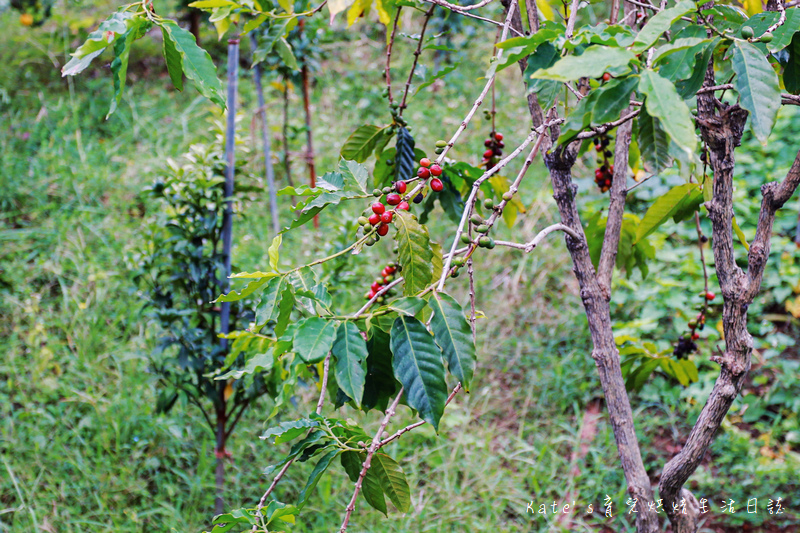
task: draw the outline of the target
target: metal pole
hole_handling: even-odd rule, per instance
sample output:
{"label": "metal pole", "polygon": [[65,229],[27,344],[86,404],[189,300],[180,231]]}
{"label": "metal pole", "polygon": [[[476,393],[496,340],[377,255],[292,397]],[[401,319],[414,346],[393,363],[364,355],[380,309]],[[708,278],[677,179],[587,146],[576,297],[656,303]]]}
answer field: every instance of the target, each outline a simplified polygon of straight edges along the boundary
{"label": "metal pole", "polygon": [[[270,208],[274,233],[276,234],[280,231],[278,213],[277,197],[275,187],[274,173],[271,156],[271,142],[268,133],[267,117],[262,82],[262,73],[260,64],[254,65],[254,78],[258,101],[259,109],[262,120],[262,139],[264,156],[265,172],[268,185],[270,200]],[[254,52],[257,47],[257,40],[254,33],[250,33],[252,48]]]}
{"label": "metal pole", "polygon": [[[235,158],[235,134],[236,100],[239,58],[239,37],[228,39],[228,77],[227,100],[227,121],[225,147],[226,162],[224,192],[226,199],[226,206],[223,217],[223,228],[222,232],[224,264],[224,270],[221,286],[223,294],[228,292],[229,284],[228,278],[231,274],[231,255],[233,204],[232,200],[234,188]],[[220,327],[221,333],[229,333],[230,302],[223,302],[221,309]],[[227,349],[227,339],[221,339],[222,348]]]}

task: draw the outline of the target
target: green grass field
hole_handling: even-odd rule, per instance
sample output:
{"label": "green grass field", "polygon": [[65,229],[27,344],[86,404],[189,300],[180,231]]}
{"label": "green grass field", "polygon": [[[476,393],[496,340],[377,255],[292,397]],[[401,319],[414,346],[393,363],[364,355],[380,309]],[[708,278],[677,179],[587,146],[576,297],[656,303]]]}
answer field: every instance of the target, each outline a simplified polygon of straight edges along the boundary
{"label": "green grass field", "polygon": [[[104,120],[112,83],[101,67],[75,79],[62,80],[58,71],[74,42],[68,24],[93,11],[84,6],[35,30],[20,27],[13,11],[0,14],[0,324],[0,532],[199,532],[210,529],[214,496],[214,443],[197,409],[180,404],[167,415],[155,415],[156,377],[146,370],[158,333],[142,309],[143,302],[130,277],[130,256],[141,243],[141,226],[154,207],[139,192],[157,178],[166,158],[179,158],[193,142],[208,142],[218,113],[192,89],[174,93],[158,58],[157,41],[136,49],[125,103],[109,121]],[[407,473],[412,489],[412,511],[385,517],[360,503],[351,523],[353,532],[633,531],[624,504],[627,496],[590,351],[588,330],[562,238],[553,237],[530,256],[500,248],[476,259],[479,308],[489,319],[479,321],[479,359],[473,391],[459,395],[447,410],[438,436],[427,425],[404,436],[387,449]],[[782,306],[800,290],[799,262],[787,235],[797,217],[796,199],[778,221],[777,263],[752,326],[759,352],[746,398],[738,399],[721,434],[689,485],[696,494],[715,502],[702,531],[777,530],[796,531],[800,509],[800,431],[793,402],[800,392],[797,321]],[[335,166],[342,140],[360,124],[387,121],[381,83],[383,54],[380,28],[364,24],[348,47],[329,45],[313,90],[316,163],[320,174]],[[622,331],[636,331],[664,347],[674,340],[684,323],[680,310],[702,286],[690,228],[671,225],[656,234],[661,262],[647,278],[619,276],[614,312]],[[717,335],[700,350],[700,381],[686,387],[658,374],[632,400],[646,465],[653,475],[676,453],[717,375],[708,357]],[[491,49],[474,49],[438,91],[423,90],[413,100],[406,116],[418,141],[428,146],[457,127],[471,104]],[[225,498],[228,509],[255,503],[270,481],[260,473],[289,450],[260,440],[272,401],[264,399],[245,416],[231,439]],[[234,262],[244,271],[264,265],[271,236],[266,192],[256,196],[234,229]],[[344,473],[334,469],[322,480],[294,532],[324,532],[337,528],[353,488]],[[355,206],[322,215],[320,231],[308,227],[290,234],[283,246],[283,265],[295,265],[322,254],[346,235]],[[557,217],[542,163],[535,164],[521,195],[528,211],[498,238],[525,240]],[[787,110],[780,124],[787,142],[764,148],[750,140],[742,159],[753,173],[785,170],[800,119]],[[528,132],[519,71],[504,72],[497,120],[508,139],[521,140]],[[336,296],[356,309],[370,273],[388,251],[375,247],[354,259]],[[242,129],[251,151],[239,155],[243,166],[260,177],[259,143],[249,124],[256,107],[250,72],[241,79]],[[302,156],[302,109],[299,94],[292,93],[290,123],[297,132],[292,143],[294,181],[306,180]],[[300,463],[278,487],[277,497],[290,503],[302,488],[311,466]],[[308,386],[276,419],[289,420],[313,410],[317,388]],[[453,155],[477,164],[487,127],[469,128],[464,147]],[[746,500],[758,497],[764,510],[768,499],[782,497],[788,504],[783,517],[745,513]],[[269,88],[267,114],[276,148],[283,114],[279,91]],[[567,518],[527,513],[528,504],[572,503],[580,510]],[[444,244],[449,226],[439,210],[430,224],[433,239]],[[599,205],[603,198],[589,186],[591,168],[582,166],[586,206]],[[378,413],[358,414],[345,408],[337,416],[357,418],[371,432],[378,426]],[[741,210],[750,215],[758,201],[748,196],[749,175],[742,178]],[[607,495],[614,501],[614,519],[601,517],[600,504]],[[723,515],[718,503],[729,497],[737,501],[737,514]],[[411,411],[402,407],[393,428],[414,421]],[[641,215],[651,198],[644,192],[632,205]],[[404,81],[410,61],[401,58],[396,78]],[[281,197],[281,222],[291,220],[286,197]],[[224,65],[221,45],[214,45],[217,65]],[[454,293],[464,301],[466,281]],[[287,182],[276,163],[280,187]],[[592,502],[595,514],[582,512]],[[777,323],[766,314],[786,317]]]}

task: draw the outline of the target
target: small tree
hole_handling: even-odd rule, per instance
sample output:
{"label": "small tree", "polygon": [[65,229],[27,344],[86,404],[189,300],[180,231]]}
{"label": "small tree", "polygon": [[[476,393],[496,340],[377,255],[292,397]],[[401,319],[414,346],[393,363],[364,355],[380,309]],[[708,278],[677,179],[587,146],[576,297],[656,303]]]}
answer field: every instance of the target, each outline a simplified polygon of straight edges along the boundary
{"label": "small tree", "polygon": [[[179,398],[196,406],[201,412],[215,439],[217,500],[217,513],[222,512],[224,481],[224,460],[230,456],[226,449],[226,443],[245,411],[260,397],[270,390],[267,382],[272,364],[266,355],[265,344],[260,342],[238,342],[236,334],[230,347],[219,339],[219,295],[222,291],[225,269],[225,256],[222,250],[222,231],[225,200],[223,185],[225,163],[222,134],[218,133],[213,143],[193,145],[181,164],[170,159],[165,174],[148,191],[156,203],[156,212],[150,224],[143,249],[134,259],[137,263],[135,279],[141,288],[146,307],[162,333],[156,350],[150,355],[151,368],[159,377],[160,389],[156,412],[168,412]],[[246,328],[253,315],[244,300],[231,304],[230,320],[231,329]],[[234,193],[238,212],[246,202],[248,187],[239,179]],[[245,353],[249,354],[248,368],[242,369]]]}

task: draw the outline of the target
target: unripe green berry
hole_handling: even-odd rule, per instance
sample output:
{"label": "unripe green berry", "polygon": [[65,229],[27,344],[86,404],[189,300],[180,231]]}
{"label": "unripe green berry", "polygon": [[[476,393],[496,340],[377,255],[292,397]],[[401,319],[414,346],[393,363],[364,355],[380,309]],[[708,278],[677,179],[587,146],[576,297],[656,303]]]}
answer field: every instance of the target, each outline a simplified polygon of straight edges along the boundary
{"label": "unripe green berry", "polygon": [[381,304],[383,303],[385,299],[384,296],[380,296],[376,298],[376,303]]}
{"label": "unripe green berry", "polygon": [[774,35],[768,31],[761,36],[759,40],[763,43],[768,43],[772,42]]}
{"label": "unripe green berry", "polygon": [[492,238],[485,235],[480,237],[478,242],[480,246],[484,248],[491,249],[495,247],[495,243],[493,239]]}
{"label": "unripe green berry", "polygon": [[364,226],[368,224],[369,222],[367,218],[367,217],[362,216],[358,218],[358,223],[360,226]]}
{"label": "unripe green berry", "polygon": [[462,233],[460,239],[462,243],[466,244],[470,244],[473,242],[472,241],[469,235],[465,233]]}
{"label": "unripe green berry", "polygon": [[486,209],[492,210],[494,207],[494,203],[493,199],[489,198],[488,198],[484,200],[483,204]]}
{"label": "unripe green berry", "polygon": [[435,144],[435,147],[439,148],[443,148],[446,147],[447,143],[445,140],[437,140]]}
{"label": "unripe green berry", "polygon": [[444,151],[444,147],[436,147],[434,151],[437,155],[442,154]]}
{"label": "unripe green berry", "polygon": [[749,39],[753,37],[754,35],[754,29],[748,26],[744,26],[741,30],[742,37],[745,39]]}
{"label": "unripe green berry", "polygon": [[466,261],[464,257],[455,257],[452,261],[452,265],[459,267],[464,265]]}
{"label": "unripe green berry", "polygon": [[510,191],[506,191],[502,196],[503,200],[507,202],[511,201],[513,198],[513,193]]}
{"label": "unripe green berry", "polygon": [[484,224],[484,220],[481,216],[477,214],[473,214],[470,219],[473,224],[477,225]]}
{"label": "unripe green berry", "polygon": [[490,227],[489,226],[485,224],[481,224],[475,228],[475,231],[479,233],[488,233],[490,229]]}
{"label": "unripe green berry", "polygon": [[387,284],[393,281],[394,280],[394,276],[393,275],[389,275],[385,277],[384,280]]}
{"label": "unripe green berry", "polygon": [[373,194],[375,197],[379,197],[383,195],[383,193],[381,189],[377,189],[377,188],[373,190]]}

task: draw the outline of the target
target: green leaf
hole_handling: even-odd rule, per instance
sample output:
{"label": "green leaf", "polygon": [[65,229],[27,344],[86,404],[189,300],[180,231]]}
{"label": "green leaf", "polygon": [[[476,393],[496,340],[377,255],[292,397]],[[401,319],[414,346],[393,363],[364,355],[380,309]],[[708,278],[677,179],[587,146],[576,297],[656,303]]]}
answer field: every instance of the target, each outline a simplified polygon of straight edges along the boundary
{"label": "green leaf", "polygon": [[671,82],[649,69],[644,69],[640,75],[639,90],[646,96],[645,107],[649,115],[658,119],[663,129],[679,147],[688,153],[693,153],[696,148],[697,142],[694,125],[690,111],[683,99],[679,96],[675,87]]}
{"label": "green leaf", "polygon": [[559,94],[562,87],[561,83],[557,81],[540,79],[533,79],[533,75],[540,70],[553,66],[560,56],[557,49],[549,42],[544,42],[536,48],[535,52],[528,57],[528,61],[526,69],[523,75],[523,79],[526,80],[528,93],[535,93],[539,102],[543,109],[549,109],[555,102]]}
{"label": "green leaf", "polygon": [[[370,468],[363,479],[361,492],[364,498],[370,506],[387,516],[388,516],[384,495],[381,485],[376,473]],[[366,459],[366,453],[348,451],[341,454],[341,462],[348,476],[352,482],[356,482],[360,474],[363,464]]]}
{"label": "green leaf", "polygon": [[650,116],[645,108],[642,108],[637,120],[638,126],[638,144],[642,157],[652,173],[658,173],[662,170],[670,166],[672,159],[669,153],[670,142],[668,136],[662,127],[659,120]]}
{"label": "green leaf", "polygon": [[[666,193],[655,200],[644,216],[638,230],[636,237],[637,243],[648,236],[677,212],[682,206],[686,202],[692,197],[693,193],[700,192],[698,184],[691,183],[675,186]],[[702,202],[702,194],[700,194],[700,199]]]}
{"label": "green leaf", "polygon": [[341,160],[339,164],[339,171],[343,178],[343,186],[345,191],[356,193],[360,195],[371,195],[371,189],[369,186],[369,173],[365,166],[357,162],[353,161]]}
{"label": "green leaf", "polygon": [[238,8],[240,6],[234,2],[227,0],[199,0],[188,4],[188,7],[191,7],[199,9],[206,9],[222,7],[229,6]]}
{"label": "green leaf", "polygon": [[281,301],[287,288],[287,284],[285,278],[281,276],[275,277],[269,279],[262,293],[260,301],[256,308],[256,315],[255,320],[258,325],[263,325],[271,320],[278,321],[281,313]]}
{"label": "green leaf", "polygon": [[360,408],[363,395],[366,377],[368,352],[366,343],[359,329],[354,323],[346,321],[338,329],[337,335],[332,347],[332,352],[336,360],[335,368],[336,380],[340,389],[355,402],[357,407]]}
{"label": "green leaf", "polygon": [[274,47],[285,66],[294,71],[299,71],[300,69],[291,46],[285,38],[283,36],[274,42]]}
{"label": "green leaf", "polygon": [[131,45],[134,41],[140,38],[145,34],[152,24],[149,20],[139,17],[135,17],[128,20],[128,30],[118,38],[114,44],[114,53],[115,57],[110,66],[112,73],[115,93],[108,112],[105,119],[107,119],[113,114],[121,100],[125,85]]}
{"label": "green leaf", "polygon": [[230,379],[237,380],[246,375],[250,375],[265,372],[269,372],[272,368],[274,364],[274,357],[271,350],[251,357],[243,367],[233,369],[214,378],[217,380],[225,380]]}
{"label": "green leaf", "polygon": [[385,494],[395,506],[399,512],[404,513],[408,512],[410,505],[410,489],[404,473],[399,464],[386,454],[382,453],[375,453],[372,458],[369,471],[374,471],[381,488]]}
{"label": "green leaf", "polygon": [[239,524],[243,524],[252,525],[256,523],[256,518],[253,512],[247,509],[238,509],[231,512],[215,516],[212,522],[216,527],[213,528],[211,533],[225,533],[229,531]]}
{"label": "green leaf", "polygon": [[268,428],[260,438],[266,440],[275,437],[274,444],[279,444],[293,440],[297,437],[311,429],[319,426],[319,421],[304,418],[297,420],[283,422],[274,427]]}
{"label": "green leaf", "polygon": [[564,82],[576,80],[582,77],[598,78],[609,70],[623,67],[635,59],[635,54],[625,49],[601,46],[591,46],[585,50],[583,54],[566,56],[555,63],[552,67],[540,70],[531,75],[533,79],[546,79]]}
{"label": "green leaf", "polygon": [[425,81],[418,85],[413,95],[416,96],[420,91],[433,84],[438,80],[443,78],[449,74],[453,72],[462,64],[458,62],[451,65],[443,68],[434,73],[433,73],[428,76],[426,76]]}
{"label": "green leaf", "polygon": [[755,136],[762,144],[766,143],[774,125],[781,102],[780,89],[777,75],[761,51],[753,45],[747,42],[736,40],[733,44],[732,66],[736,75],[733,83],[740,96],[740,105],[750,113],[750,125]]}
{"label": "green leaf", "polygon": [[162,47],[166,65],[169,75],[174,87],[179,91],[183,91],[183,73],[181,56],[177,49],[173,40],[169,38],[167,31],[162,26],[161,30],[162,34]]}
{"label": "green leaf", "polygon": [[341,157],[348,160],[354,160],[361,164],[367,160],[379,142],[386,137],[385,132],[385,128],[366,124],[356,129],[345,142],[341,150]]}
{"label": "green leaf", "polygon": [[[271,465],[264,469],[263,475],[268,476],[282,468],[290,461],[296,458],[307,449],[319,446],[324,447],[330,444],[333,440],[325,431],[319,430],[314,430],[303,439],[293,444],[288,455],[278,463]],[[295,428],[285,428],[289,431]],[[301,432],[295,436],[303,433]]]}
{"label": "green leaf", "polygon": [[392,355],[390,347],[390,338],[388,333],[377,327],[371,327],[369,331],[367,346],[369,354],[367,360],[367,373],[363,398],[362,407],[365,411],[375,408],[385,411],[388,405],[389,400],[394,397],[400,386],[394,376],[392,368]]}
{"label": "green leaf", "polygon": [[225,109],[225,101],[222,85],[216,74],[216,69],[208,52],[197,46],[194,36],[188,31],[180,27],[175,21],[163,19],[159,22],[164,38],[172,41],[171,45],[181,58],[181,69],[186,76],[194,82],[197,89],[201,94],[221,107]]}
{"label": "green leaf", "polygon": [[561,134],[556,144],[562,145],[570,141],[588,126],[591,124],[593,111],[596,100],[600,93],[597,91],[592,91],[578,103],[578,105],[567,115],[566,120],[561,129]]}
{"label": "green leaf", "polygon": [[[788,46],[793,39],[800,27],[800,8],[791,8],[785,10],[786,18],[784,23],[774,30],[772,42],[766,44],[766,49],[771,52],[775,52],[783,49]],[[754,31],[755,37],[760,37],[770,27],[777,22],[780,17],[780,13],[776,11],[765,12],[754,15],[741,26],[750,26]],[[741,27],[737,32],[737,36],[741,37]]]}
{"label": "green leaf", "polygon": [[274,237],[270,246],[268,249],[269,262],[270,266],[275,272],[279,272],[279,250],[282,243],[282,236],[283,235],[279,234]]}
{"label": "green leaf", "polygon": [[145,20],[144,14],[138,14],[128,11],[115,13],[99,25],[98,29],[89,34],[86,41],[72,54],[72,58],[62,69],[62,76],[75,75],[86,69],[93,59],[99,55],[112,43],[129,29],[134,18]]}
{"label": "green leaf", "polygon": [[405,180],[415,176],[416,163],[420,160],[416,158],[414,138],[404,126],[398,130],[395,148],[396,148],[394,163],[394,181]]}
{"label": "green leaf", "polygon": [[[679,38],[658,48],[655,52],[652,61],[654,65],[664,60],[668,56],[680,52],[685,52],[681,55],[686,59],[695,57],[692,52],[703,46],[712,42],[711,39],[696,37],[691,37],[687,38]],[[686,65],[687,71],[691,66],[691,64]]]}
{"label": "green leaf", "polygon": [[592,116],[591,120],[592,124],[598,125],[614,121],[620,118],[621,114],[630,104],[630,98],[639,81],[638,75],[615,79],[603,85],[597,90],[599,94],[595,99],[595,103],[592,109]]}
{"label": "green leaf", "polygon": [[323,360],[331,349],[336,337],[337,322],[323,319],[319,317],[312,317],[301,320],[298,324],[298,328],[295,332],[293,342],[294,350],[306,364],[315,364]]}
{"label": "green leaf", "polygon": [[800,31],[794,35],[790,44],[787,49],[788,57],[787,63],[784,65],[783,80],[787,92],[795,95],[800,94]]}
{"label": "green leaf", "polygon": [[404,280],[404,295],[412,296],[424,289],[432,282],[433,267],[432,263],[433,253],[427,228],[417,222],[413,215],[398,209],[393,219],[394,224],[397,229],[395,236],[398,247],[398,258],[402,268],[402,273]]}
{"label": "green leaf", "polygon": [[[697,91],[702,87],[709,62],[715,50],[721,39],[718,37],[711,41],[712,43],[700,48],[694,58],[694,66],[691,71],[691,75],[688,79],[677,81],[675,84],[678,91],[682,98],[686,99],[690,99],[695,97]],[[691,58],[688,58],[687,62],[691,65]]]}
{"label": "green leaf", "polygon": [[431,323],[436,342],[441,348],[451,373],[460,381],[465,390],[469,392],[471,380],[473,376],[476,357],[476,351],[471,328],[462,308],[455,299],[444,293],[435,293],[428,303],[434,313]]}
{"label": "green leaf", "polygon": [[745,235],[738,224],[734,215],[732,218],[732,227],[738,238],[748,252],[750,248]]}
{"label": "green leaf", "polygon": [[417,297],[407,297],[395,300],[386,305],[387,308],[402,314],[409,316],[415,316],[428,304],[424,299]]}
{"label": "green leaf", "polygon": [[320,459],[309,477],[305,486],[300,493],[297,505],[298,510],[304,507],[311,492],[316,486],[320,479],[331,463],[342,451],[338,447],[328,452]]}
{"label": "green leaf", "polygon": [[442,354],[422,322],[414,318],[400,315],[394,322],[391,332],[391,347],[393,355],[393,368],[395,376],[404,386],[408,405],[419,412],[421,418],[432,424],[437,432],[447,396],[447,388]]}
{"label": "green leaf", "polygon": [[668,31],[674,22],[684,15],[697,9],[695,2],[687,1],[682,1],[672,8],[666,9],[660,12],[648,20],[646,24],[638,34],[631,48],[636,53],[642,52],[651,47],[659,38],[664,32]]}

